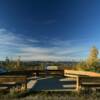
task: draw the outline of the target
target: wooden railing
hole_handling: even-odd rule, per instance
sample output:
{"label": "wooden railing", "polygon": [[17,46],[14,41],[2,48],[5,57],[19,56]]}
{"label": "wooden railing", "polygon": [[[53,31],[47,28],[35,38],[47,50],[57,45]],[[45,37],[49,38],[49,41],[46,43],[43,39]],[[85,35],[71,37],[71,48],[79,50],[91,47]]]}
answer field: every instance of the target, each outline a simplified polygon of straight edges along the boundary
{"label": "wooden railing", "polygon": [[[9,88],[10,86],[10,90],[13,86],[13,88],[19,88],[21,91],[22,86],[23,87],[23,91],[26,91],[27,89],[27,77],[25,76],[13,76],[7,75],[3,75],[1,76],[0,77],[0,86],[3,87],[4,86]],[[17,89],[17,90],[18,90],[19,89]]]}
{"label": "wooden railing", "polygon": [[35,74],[35,75],[39,76],[43,75],[47,76],[48,75],[64,75],[64,70],[19,70],[17,71],[13,71],[7,72],[3,74],[0,75],[15,75],[19,76],[17,75],[21,76],[19,75],[24,75],[28,77],[29,77]]}
{"label": "wooden railing", "polygon": [[[76,81],[76,91],[79,92],[84,86],[85,90],[87,88],[94,88],[95,89],[99,87],[100,89],[100,75],[99,77],[100,74],[98,73],[91,72],[87,72],[83,71],[85,72],[80,71],[66,70],[64,72],[64,76],[72,78]],[[93,73],[93,74],[92,75],[92,73]]]}

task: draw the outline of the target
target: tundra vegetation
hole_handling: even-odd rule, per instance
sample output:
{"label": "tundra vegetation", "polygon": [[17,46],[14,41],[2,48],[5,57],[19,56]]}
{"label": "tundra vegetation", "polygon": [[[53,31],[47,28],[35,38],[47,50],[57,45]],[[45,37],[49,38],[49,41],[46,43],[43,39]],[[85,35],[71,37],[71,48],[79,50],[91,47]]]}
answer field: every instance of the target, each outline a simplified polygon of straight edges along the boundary
{"label": "tundra vegetation", "polygon": [[31,95],[25,96],[24,97],[16,96],[16,94],[11,95],[13,94],[2,95],[0,96],[0,100],[100,100],[100,94],[96,94],[94,93],[90,94],[86,93],[87,94],[81,93],[83,94],[79,94],[72,92],[68,93],[64,92],[40,92],[36,93],[32,93]]}

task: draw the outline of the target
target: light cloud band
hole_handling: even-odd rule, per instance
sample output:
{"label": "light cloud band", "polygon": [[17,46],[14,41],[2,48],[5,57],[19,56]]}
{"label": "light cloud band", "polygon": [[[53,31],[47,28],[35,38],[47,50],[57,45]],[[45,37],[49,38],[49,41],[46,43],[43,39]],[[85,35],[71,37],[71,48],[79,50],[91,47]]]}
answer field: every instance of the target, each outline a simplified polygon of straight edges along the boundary
{"label": "light cloud band", "polygon": [[[0,29],[0,49],[1,49],[0,51],[1,59],[3,59],[3,57],[7,56],[11,56],[15,58],[18,56],[21,56],[21,59],[24,60],[28,61],[31,60],[31,61],[34,60],[51,61],[62,61],[75,60],[79,60],[83,57],[80,57],[79,53],[82,52],[83,52],[83,48],[72,46],[73,42],[71,39],[71,41],[65,40],[67,41],[63,40],[55,40],[53,39],[45,43],[48,46],[45,46],[45,47],[41,45],[42,42],[36,39],[28,38],[29,37],[25,38],[22,38],[25,36],[21,35],[18,35],[14,33],[7,31],[9,30],[4,29]],[[49,46],[50,45],[52,46]]]}

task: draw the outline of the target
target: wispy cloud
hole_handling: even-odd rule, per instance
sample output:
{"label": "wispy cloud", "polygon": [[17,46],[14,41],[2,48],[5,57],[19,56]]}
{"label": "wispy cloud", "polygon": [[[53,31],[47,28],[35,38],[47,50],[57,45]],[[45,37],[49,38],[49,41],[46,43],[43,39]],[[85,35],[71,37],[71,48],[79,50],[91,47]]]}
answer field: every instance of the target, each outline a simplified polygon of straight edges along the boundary
{"label": "wispy cloud", "polygon": [[0,29],[0,44],[4,46],[4,45],[15,46],[21,47],[26,46],[30,45],[28,44],[31,43],[37,43],[40,41],[33,39],[29,38],[25,38],[24,35],[18,35],[15,33],[9,32],[8,30],[4,29]]}
{"label": "wispy cloud", "polygon": [[46,46],[45,47],[41,45],[41,42],[43,42],[36,39],[26,37],[28,38],[26,38],[22,35],[18,35],[15,33],[7,31],[9,30],[4,29],[0,29],[0,47],[1,51],[0,53],[1,57],[6,56],[14,56],[12,57],[16,58],[16,56],[21,56],[22,60],[37,60],[54,61],[60,61],[58,60],[62,61],[73,60],[78,60],[82,58],[79,53],[81,53],[85,50],[81,47],[73,46],[72,44],[76,42],[72,40],[68,40],[52,39],[49,41],[45,41]]}
{"label": "wispy cloud", "polygon": [[19,35],[15,33],[9,31],[5,29],[0,29],[0,53],[1,59],[6,56],[10,56],[14,55],[19,52],[20,52],[21,48],[23,48],[31,46],[31,44],[34,45],[39,42],[38,40],[29,38],[25,38],[23,35]]}
{"label": "wispy cloud", "polygon": [[27,47],[29,48],[21,48],[21,52],[19,54],[22,58],[24,60],[38,60],[49,61],[47,60],[52,61],[60,61],[58,60],[62,61],[75,60],[80,60],[81,58],[79,54],[79,53],[83,51],[82,49],[78,48],[66,48],[66,49],[58,47],[52,47],[48,48],[47,46],[47,48],[41,47],[29,47],[31,48]]}

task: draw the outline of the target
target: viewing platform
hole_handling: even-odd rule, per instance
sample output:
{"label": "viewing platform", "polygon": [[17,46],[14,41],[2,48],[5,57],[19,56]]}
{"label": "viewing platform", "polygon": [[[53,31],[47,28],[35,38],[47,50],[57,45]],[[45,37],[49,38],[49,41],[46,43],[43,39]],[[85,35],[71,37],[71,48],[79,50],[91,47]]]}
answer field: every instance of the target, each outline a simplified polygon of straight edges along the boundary
{"label": "viewing platform", "polygon": [[14,91],[19,92],[26,92],[30,90],[33,91],[73,91],[80,92],[83,88],[86,89],[91,89],[95,90],[100,89],[100,74],[98,73],[86,71],[67,70],[22,70],[18,71],[13,71],[5,73],[0,75],[0,89],[1,91],[5,90],[9,90],[14,89]]}

